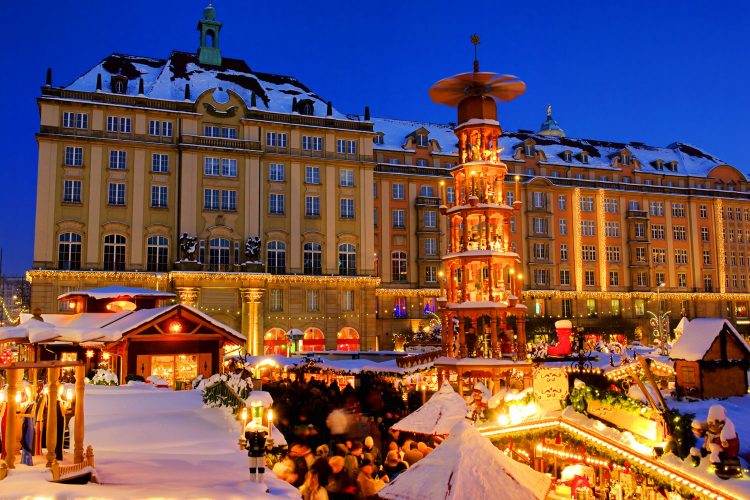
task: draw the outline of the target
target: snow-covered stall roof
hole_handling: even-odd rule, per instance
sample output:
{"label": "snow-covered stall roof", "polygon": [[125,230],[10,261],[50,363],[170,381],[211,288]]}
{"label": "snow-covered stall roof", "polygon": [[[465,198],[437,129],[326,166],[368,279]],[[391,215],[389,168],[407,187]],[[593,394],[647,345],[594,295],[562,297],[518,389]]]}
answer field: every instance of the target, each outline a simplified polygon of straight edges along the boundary
{"label": "snow-covered stall roof", "polygon": [[686,327],[690,322],[687,318],[687,317],[683,316],[678,323],[674,330],[675,333],[681,335],[684,331]]}
{"label": "snow-covered stall roof", "polygon": [[486,366],[497,366],[520,365],[530,365],[530,363],[523,361],[514,361],[506,359],[478,358],[455,358],[443,356],[434,360],[434,365],[445,366],[459,366],[463,367]]}
{"label": "snow-covered stall roof", "polygon": [[109,286],[100,288],[72,291],[59,295],[57,300],[62,300],[66,298],[78,296],[85,296],[93,298],[97,300],[123,297],[138,298],[148,297],[155,298],[172,298],[176,295],[170,292],[147,289],[118,286]]}
{"label": "snow-covered stall roof", "polygon": [[[106,57],[98,64],[79,77],[63,89],[90,92],[96,91],[97,75],[101,75],[103,91],[110,92],[112,76],[121,75],[128,77],[127,95],[138,95],[140,77],[144,82],[143,96],[150,98],[185,102],[185,86],[190,85],[190,98],[194,102],[201,93],[213,88],[232,91],[241,97],[247,106],[251,107],[251,94],[255,94],[258,109],[288,114],[292,112],[292,102],[295,97],[298,102],[307,99],[313,102],[313,116],[325,117],[327,113],[327,102],[294,77],[252,71],[244,60],[222,57],[222,66],[201,65],[196,54],[178,51],[173,51],[167,60],[114,53]],[[347,119],[345,115],[333,109],[332,118]]]}
{"label": "snow-covered stall roof", "polygon": [[670,358],[691,361],[696,361],[702,359],[723,329],[727,328],[728,332],[735,337],[740,344],[745,348],[746,352],[750,353],[750,347],[729,321],[723,318],[695,318],[688,323],[683,332],[681,337],[675,342],[670,353]]}
{"label": "snow-covered stall roof", "polygon": [[467,411],[466,402],[453,389],[446,380],[438,391],[434,393],[424,405],[395,424],[390,428],[399,431],[428,435],[447,435],[456,423],[465,418]]}
{"label": "snow-covered stall roof", "polygon": [[503,498],[516,499],[543,499],[547,495],[551,482],[550,478],[506,456],[465,420],[461,420],[452,428],[449,437],[432,452],[409,468],[377,493],[380,498],[396,500],[415,500],[428,498],[453,499],[466,499],[497,498],[500,494]]}
{"label": "snow-covered stall roof", "polygon": [[42,322],[27,315],[22,316],[22,323],[18,326],[0,328],[0,342],[10,340],[27,340],[31,343],[47,342],[51,340],[78,343],[99,340],[106,342],[112,342],[120,340],[122,336],[151,321],[155,320],[178,308],[184,309],[241,341],[246,340],[244,335],[195,308],[184,304],[174,304],[164,307],[114,313],[81,313],[73,315],[65,314],[44,314]]}

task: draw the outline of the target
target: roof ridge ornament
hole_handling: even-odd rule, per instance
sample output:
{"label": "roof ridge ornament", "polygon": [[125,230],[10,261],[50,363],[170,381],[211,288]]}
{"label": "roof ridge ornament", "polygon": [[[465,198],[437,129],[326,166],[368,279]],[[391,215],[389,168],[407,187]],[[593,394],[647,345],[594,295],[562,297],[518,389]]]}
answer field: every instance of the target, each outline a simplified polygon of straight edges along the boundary
{"label": "roof ridge ornament", "polygon": [[469,38],[471,42],[474,46],[474,55],[473,70],[475,73],[480,71],[479,70],[478,51],[477,47],[480,43],[480,38],[476,32]]}

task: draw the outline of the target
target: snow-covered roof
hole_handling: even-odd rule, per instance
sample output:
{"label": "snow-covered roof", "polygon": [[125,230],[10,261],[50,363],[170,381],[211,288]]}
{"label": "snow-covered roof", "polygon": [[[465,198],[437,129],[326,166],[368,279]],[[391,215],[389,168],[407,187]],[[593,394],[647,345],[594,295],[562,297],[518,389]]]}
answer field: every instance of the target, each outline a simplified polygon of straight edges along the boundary
{"label": "snow-covered roof", "polygon": [[463,367],[484,366],[497,366],[520,365],[530,366],[530,363],[523,361],[514,361],[506,359],[478,358],[455,358],[443,356],[434,360],[434,366],[459,366]]}
{"label": "snow-covered roof", "polygon": [[[307,99],[313,101],[313,116],[326,117],[328,103],[294,77],[252,71],[244,60],[222,57],[221,67],[200,64],[195,53],[173,51],[168,59],[160,59],[122,54],[111,54],[63,89],[90,92],[96,91],[97,75],[101,75],[103,92],[110,92],[112,75],[122,75],[128,78],[127,95],[138,96],[140,77],[144,82],[144,96],[150,98],[184,102],[186,85],[190,85],[190,100],[194,101],[206,90],[217,88],[234,92],[243,99],[249,109],[251,105],[251,94],[256,94],[257,109],[283,113],[292,113],[292,101],[296,97],[298,102]],[[345,115],[333,109],[332,116],[338,119],[348,119]]]}
{"label": "snow-covered roof", "polygon": [[[664,147],[651,146],[638,142],[621,142],[545,135],[524,131],[513,132],[505,131],[499,141],[499,145],[503,150],[499,158],[504,161],[514,161],[513,156],[517,148],[521,147],[526,140],[533,140],[536,149],[544,152],[546,159],[543,163],[564,166],[586,167],[600,169],[612,169],[613,158],[626,148],[641,165],[641,171],[676,176],[694,176],[705,177],[714,168],[727,163],[695,146],[677,142]],[[381,150],[404,151],[403,147],[407,137],[416,130],[423,128],[429,131],[428,139],[437,139],[443,154],[457,153],[457,139],[454,134],[454,125],[385,118],[372,118],[375,133],[383,133],[383,144],[375,144],[374,149]],[[563,154],[566,150],[570,152],[570,161],[565,161]],[[584,164],[581,157],[582,151],[587,154],[588,161]],[[677,166],[673,172],[666,167],[672,162]],[[661,161],[664,166],[661,170],[657,170],[657,161]]]}
{"label": "snow-covered roof", "polygon": [[729,321],[723,318],[695,318],[688,323],[679,339],[674,344],[670,353],[670,358],[691,361],[701,360],[725,326],[728,330],[738,341],[745,348],[746,352],[750,353],[750,347]]}
{"label": "snow-covered roof", "polygon": [[424,405],[392,426],[393,430],[428,435],[446,435],[457,422],[465,418],[467,411],[466,402],[453,389],[446,380],[438,391],[434,393]]}
{"label": "snow-covered roof", "polygon": [[109,286],[100,288],[72,291],[59,295],[57,300],[61,300],[69,297],[82,296],[90,297],[98,300],[102,299],[126,297],[135,298],[141,297],[164,298],[172,298],[176,295],[170,292],[147,289],[118,286]]}
{"label": "snow-covered roof", "polygon": [[414,500],[428,498],[459,499],[497,498],[500,494],[503,498],[518,499],[542,499],[546,497],[551,483],[551,478],[506,456],[463,418],[451,429],[449,437],[432,452],[417,462],[378,492],[380,498],[396,500]]}
{"label": "snow-covered roof", "polygon": [[683,316],[680,320],[678,324],[674,329],[674,333],[682,334],[685,328],[689,323],[690,322],[687,318],[687,317]]}
{"label": "snow-covered roof", "polygon": [[66,314],[43,314],[43,322],[26,315],[22,316],[22,322],[18,326],[0,328],[0,342],[11,340],[27,340],[31,343],[47,342],[52,340],[79,343],[93,341],[116,342],[126,334],[147,323],[165,315],[177,308],[181,308],[195,315],[239,340],[244,340],[246,336],[195,308],[184,304],[174,304],[164,307],[114,313],[81,313],[72,315]]}

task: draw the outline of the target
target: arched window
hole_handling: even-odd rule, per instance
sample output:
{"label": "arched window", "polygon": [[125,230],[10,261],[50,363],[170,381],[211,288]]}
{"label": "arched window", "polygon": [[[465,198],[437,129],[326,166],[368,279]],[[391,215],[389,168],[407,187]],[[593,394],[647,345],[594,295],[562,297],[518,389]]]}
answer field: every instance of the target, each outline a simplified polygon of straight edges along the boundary
{"label": "arched window", "polygon": [[305,243],[303,249],[303,265],[304,267],[303,272],[307,275],[318,275],[322,274],[322,248],[320,244],[316,243]]}
{"label": "arched window", "polygon": [[168,253],[169,255],[168,238],[161,236],[152,236],[147,239],[147,271],[165,272],[168,271]]}
{"label": "arched window", "polygon": [[401,251],[394,251],[391,256],[392,272],[392,278],[391,276],[393,282],[403,282],[407,281],[407,260],[406,253]]}
{"label": "arched window", "polygon": [[118,234],[106,235],[104,239],[104,270],[113,271],[120,271],[125,269],[126,237]]}
{"label": "arched window", "polygon": [[288,339],[285,331],[280,328],[271,328],[264,334],[264,354],[268,355],[271,354],[279,354],[284,355],[286,354]]}
{"label": "arched window", "polygon": [[356,275],[356,247],[351,244],[342,244],[338,246],[339,256],[339,275],[352,276]]}
{"label": "arched window", "polygon": [[63,270],[80,270],[81,266],[81,261],[82,239],[80,235],[75,233],[63,233],[59,235],[58,252],[58,269]]}
{"label": "arched window", "polygon": [[215,34],[213,30],[207,30],[205,33],[205,45],[209,47],[216,47],[216,45]]}
{"label": "arched window", "polygon": [[316,351],[321,351],[325,350],[325,336],[321,330],[315,327],[311,327],[305,330],[302,342],[301,351],[305,352]]}
{"label": "arched window", "polygon": [[358,351],[360,348],[359,334],[356,329],[349,327],[343,327],[337,336],[337,350],[342,351]]}
{"label": "arched window", "polygon": [[267,245],[267,272],[271,274],[285,274],[286,258],[286,243],[279,241],[269,241]]}
{"label": "arched window", "polygon": [[213,271],[224,271],[228,270],[229,265],[230,243],[228,239],[220,238],[209,239],[209,269]]}

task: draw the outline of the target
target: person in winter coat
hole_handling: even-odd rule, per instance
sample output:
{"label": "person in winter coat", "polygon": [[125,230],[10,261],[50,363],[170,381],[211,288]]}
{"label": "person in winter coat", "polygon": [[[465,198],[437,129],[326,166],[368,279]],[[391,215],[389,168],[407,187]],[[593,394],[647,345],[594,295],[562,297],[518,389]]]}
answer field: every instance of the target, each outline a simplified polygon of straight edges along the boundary
{"label": "person in winter coat", "polygon": [[387,453],[385,461],[383,465],[383,470],[385,474],[389,477],[391,481],[404,471],[408,469],[408,464],[402,460],[400,458],[398,451],[394,450]]}
{"label": "person in winter coat", "polygon": [[319,477],[317,471],[312,468],[307,474],[304,484],[300,488],[300,493],[303,500],[329,500],[328,492],[324,487],[319,484]]}
{"label": "person in winter coat", "polygon": [[389,477],[385,476],[383,479],[375,478],[373,476],[375,468],[373,462],[368,459],[363,459],[357,481],[359,484],[361,493],[364,498],[373,498],[384,486]]}
{"label": "person in winter coat", "polygon": [[329,464],[331,468],[326,488],[330,500],[353,500],[358,498],[358,485],[356,481],[350,477],[344,468],[344,458],[340,456],[334,456],[329,459]]}
{"label": "person in winter coat", "polygon": [[335,409],[327,416],[326,423],[331,435],[331,440],[335,443],[343,441],[348,429],[349,420],[345,412],[340,409]]}
{"label": "person in winter coat", "polygon": [[382,455],[380,451],[374,444],[374,440],[371,436],[367,436],[364,441],[364,445],[363,452],[371,454],[373,458],[374,462],[376,466],[380,466],[382,463]]}

